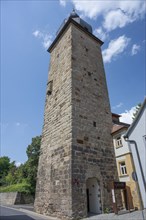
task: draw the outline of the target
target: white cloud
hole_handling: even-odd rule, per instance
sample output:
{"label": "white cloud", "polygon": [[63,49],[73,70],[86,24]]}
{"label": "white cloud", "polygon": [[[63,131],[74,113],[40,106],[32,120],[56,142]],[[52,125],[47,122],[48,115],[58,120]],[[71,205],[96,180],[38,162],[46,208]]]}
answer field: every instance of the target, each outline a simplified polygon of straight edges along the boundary
{"label": "white cloud", "polygon": [[44,48],[47,49],[48,49],[52,42],[52,36],[46,34],[43,38],[43,42],[42,43]]}
{"label": "white cloud", "polygon": [[42,36],[41,32],[38,30],[37,30],[33,32],[33,35],[36,37],[41,38]]}
{"label": "white cloud", "polygon": [[20,162],[15,162],[15,164],[18,168],[22,163]]}
{"label": "white cloud", "polygon": [[134,44],[132,47],[131,54],[132,56],[137,54],[140,49],[140,45]]}
{"label": "white cloud", "polygon": [[126,112],[119,114],[121,115],[120,120],[121,122],[125,122],[126,123],[131,124],[133,120],[132,117],[133,117],[133,113],[136,111],[136,107],[133,107],[129,110],[124,111]]}
{"label": "white cloud", "polygon": [[94,18],[100,15],[106,15],[106,13],[111,11],[114,10],[118,10],[120,9],[124,11],[124,13],[128,15],[130,17],[128,18],[133,18],[137,19],[141,16],[144,16],[145,10],[145,2],[140,0],[138,1],[126,1],[122,0],[114,1],[116,0],[106,1],[107,2],[98,0],[100,1],[80,0],[72,0],[73,4],[74,4],[75,8],[81,12],[83,12],[85,16],[90,18]]}
{"label": "white cloud", "polygon": [[117,10],[111,11],[105,16],[103,24],[104,28],[108,31],[114,30],[115,29],[119,27],[120,28],[124,27],[127,24],[134,21],[133,20],[133,19],[124,13],[122,10],[118,9]]}
{"label": "white cloud", "polygon": [[109,9],[110,5],[111,5],[109,1],[106,1],[106,3],[103,1],[87,1],[81,0],[83,1],[79,0],[72,0],[73,3],[76,9],[84,14],[84,16],[88,17],[92,19],[97,17],[99,15],[104,13],[102,12],[107,12]]}
{"label": "white cloud", "polygon": [[90,19],[94,19],[99,16],[102,16],[104,21],[103,26],[109,31],[113,30],[119,27],[121,28],[125,26],[130,23],[134,22],[136,20],[143,18],[145,13],[145,3],[143,0],[135,1],[126,0],[128,1],[121,0],[115,1],[116,0],[106,1],[102,1],[78,0],[72,0],[73,3],[76,9],[82,13],[84,17],[89,17]]}
{"label": "white cloud", "polygon": [[110,41],[110,42],[107,49],[103,50],[103,59],[105,63],[110,63],[112,59],[116,58],[119,54],[123,52],[128,45],[128,44],[130,40],[130,39],[124,36],[124,35],[122,36],[121,36],[118,38]]}
{"label": "white cloud", "polygon": [[65,7],[66,5],[67,0],[59,0],[60,4],[61,5]]}
{"label": "white cloud", "polygon": [[145,13],[145,1],[141,0],[133,1],[128,0],[130,1],[125,1],[121,0],[120,2],[119,0],[119,9],[120,7],[122,11],[123,10],[129,17],[130,18],[132,18],[134,20],[143,18]]}
{"label": "white cloud", "polygon": [[49,49],[48,48],[52,42],[52,36],[50,34],[42,32],[38,30],[37,30],[32,33],[34,36],[35,37],[42,40],[42,44],[45,49]]}
{"label": "white cloud", "polygon": [[123,103],[121,102],[115,106],[112,107],[112,109],[116,109],[122,107],[123,105]]}
{"label": "white cloud", "polygon": [[101,28],[103,27],[100,27],[94,30],[94,35],[98,37],[100,39],[104,41],[108,36],[108,34]]}

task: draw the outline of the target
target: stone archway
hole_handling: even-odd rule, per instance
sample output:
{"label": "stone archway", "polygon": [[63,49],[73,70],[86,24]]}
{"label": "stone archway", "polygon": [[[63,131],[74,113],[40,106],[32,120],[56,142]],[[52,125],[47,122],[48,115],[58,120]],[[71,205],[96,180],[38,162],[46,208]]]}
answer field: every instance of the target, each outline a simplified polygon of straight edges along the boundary
{"label": "stone archway", "polygon": [[101,200],[100,187],[96,178],[95,177],[87,179],[86,183],[86,187],[87,201],[87,211],[93,213],[100,214],[101,212]]}

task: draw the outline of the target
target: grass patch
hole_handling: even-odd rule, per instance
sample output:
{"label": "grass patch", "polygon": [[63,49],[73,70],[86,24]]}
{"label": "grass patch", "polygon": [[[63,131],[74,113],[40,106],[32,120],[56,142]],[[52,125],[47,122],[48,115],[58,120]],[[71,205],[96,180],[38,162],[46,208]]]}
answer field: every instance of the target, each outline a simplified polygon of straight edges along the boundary
{"label": "grass patch", "polygon": [[21,192],[29,194],[31,193],[30,190],[30,185],[27,183],[18,183],[20,184],[15,184],[7,186],[4,186],[0,187],[0,192]]}

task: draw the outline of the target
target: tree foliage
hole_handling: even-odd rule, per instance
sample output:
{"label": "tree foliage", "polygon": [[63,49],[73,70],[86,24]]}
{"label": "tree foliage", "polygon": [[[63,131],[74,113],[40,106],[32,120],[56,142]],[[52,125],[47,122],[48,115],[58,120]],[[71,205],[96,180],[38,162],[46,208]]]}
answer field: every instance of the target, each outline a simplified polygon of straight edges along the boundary
{"label": "tree foliage", "polygon": [[10,158],[6,156],[2,156],[4,157],[0,157],[0,185],[4,185],[5,181],[5,177],[6,177],[9,171],[10,165]]}
{"label": "tree foliage", "polygon": [[38,136],[34,138],[32,138],[32,143],[29,145],[28,145],[26,153],[27,153],[28,159],[25,164],[25,168],[27,175],[27,179],[31,186],[31,192],[34,193],[35,193],[36,180],[37,174],[38,162],[40,153],[41,137],[42,136]]}
{"label": "tree foliage", "polygon": [[15,161],[11,162],[10,163],[10,159],[6,156],[0,158],[0,184],[2,187],[3,185],[5,189],[11,189],[11,187],[9,186],[13,185],[13,190],[14,188],[18,189],[18,187],[14,187],[14,185],[20,186],[25,185],[27,186],[27,192],[29,187],[29,193],[33,194],[35,193],[36,181],[37,172],[39,156],[40,152],[41,138],[41,136],[37,136],[33,138],[32,137],[32,141],[30,145],[28,145],[26,152],[28,159],[24,164],[22,164],[18,167],[15,165]]}
{"label": "tree foliage", "polygon": [[6,156],[2,157],[0,159],[0,177],[7,174],[10,166],[10,159]]}

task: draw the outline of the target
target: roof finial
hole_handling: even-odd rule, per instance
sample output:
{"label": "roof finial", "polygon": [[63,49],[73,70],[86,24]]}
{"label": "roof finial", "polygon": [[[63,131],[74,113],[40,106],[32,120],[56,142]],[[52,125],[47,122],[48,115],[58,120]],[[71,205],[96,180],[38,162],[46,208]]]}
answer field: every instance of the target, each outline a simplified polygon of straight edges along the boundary
{"label": "roof finial", "polygon": [[72,12],[76,13],[74,12],[76,12],[74,5],[73,8]]}
{"label": "roof finial", "polygon": [[73,7],[73,9],[70,15],[71,18],[79,17],[77,13],[76,12],[75,7]]}

